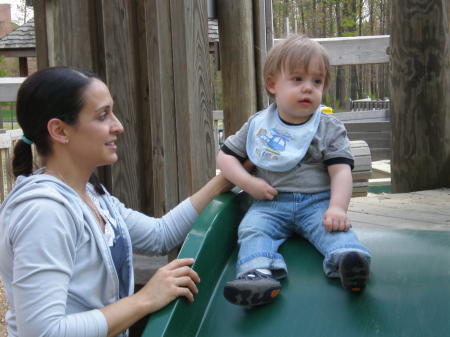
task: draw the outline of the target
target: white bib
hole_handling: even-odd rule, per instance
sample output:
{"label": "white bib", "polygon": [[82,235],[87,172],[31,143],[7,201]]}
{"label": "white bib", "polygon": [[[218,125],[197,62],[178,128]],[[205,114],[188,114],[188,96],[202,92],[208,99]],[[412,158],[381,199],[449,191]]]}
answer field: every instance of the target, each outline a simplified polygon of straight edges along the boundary
{"label": "white bib", "polygon": [[246,149],[250,160],[257,166],[270,171],[277,172],[286,172],[292,169],[302,160],[306,153],[313,138],[317,131],[320,121],[321,111],[319,107],[305,124],[297,125],[289,125],[282,122],[275,104],[272,104],[266,109],[260,112],[250,123],[247,136]]}

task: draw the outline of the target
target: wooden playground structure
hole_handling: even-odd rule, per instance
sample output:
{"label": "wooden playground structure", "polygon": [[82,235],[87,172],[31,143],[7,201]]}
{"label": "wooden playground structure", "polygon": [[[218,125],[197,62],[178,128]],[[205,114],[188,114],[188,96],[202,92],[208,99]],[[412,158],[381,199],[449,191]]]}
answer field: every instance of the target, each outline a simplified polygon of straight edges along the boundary
{"label": "wooden playground structure", "polygon": [[[189,195],[215,174],[215,150],[212,107],[212,93],[209,71],[207,31],[208,6],[206,0],[158,0],[138,1],[42,0],[34,2],[38,68],[64,65],[94,70],[107,83],[115,101],[115,112],[124,124],[126,131],[119,143],[120,162],[99,172],[102,180],[114,195],[131,207],[159,217]],[[450,5],[447,0],[392,1],[392,17],[395,21],[390,37],[318,39],[331,52],[333,65],[389,62],[391,69],[391,93],[390,108],[377,117],[385,140],[389,139],[393,192],[414,192],[364,198],[352,199],[349,215],[355,226],[382,227],[392,224],[409,228],[426,228],[445,231],[450,230],[450,212],[447,207],[450,200],[450,13]],[[260,80],[264,58],[273,41],[271,30],[271,0],[232,1],[215,0],[220,33],[220,59],[223,81],[224,108],[223,115],[225,134],[233,133],[252,113],[265,106],[268,100]],[[355,133],[353,140],[359,139],[357,120],[363,112],[358,112],[348,119],[350,134]],[[385,122],[388,113],[389,133]]]}

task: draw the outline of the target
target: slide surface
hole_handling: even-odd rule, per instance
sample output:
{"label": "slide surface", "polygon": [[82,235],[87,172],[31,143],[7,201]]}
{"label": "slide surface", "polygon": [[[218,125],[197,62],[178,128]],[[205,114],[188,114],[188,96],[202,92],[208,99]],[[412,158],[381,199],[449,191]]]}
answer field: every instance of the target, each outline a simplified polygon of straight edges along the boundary
{"label": "slide surface", "polygon": [[180,299],[151,316],[142,337],[222,337],[240,336],[277,337],[369,337],[373,336],[392,337],[431,337],[450,336],[450,230],[428,230],[424,228],[403,230],[388,227],[353,228],[361,240],[373,253],[371,278],[367,288],[362,294],[351,294],[342,289],[339,280],[325,278],[322,269],[322,256],[306,241],[299,237],[290,238],[280,249],[288,266],[288,277],[282,281],[281,295],[272,304],[251,309],[235,306],[227,302],[222,295],[224,283],[235,278],[236,244],[236,233],[239,222],[251,201],[247,195],[229,192],[216,198],[199,217],[181,249],[179,257],[196,257],[196,262],[193,267],[200,275],[199,293],[194,303]]}

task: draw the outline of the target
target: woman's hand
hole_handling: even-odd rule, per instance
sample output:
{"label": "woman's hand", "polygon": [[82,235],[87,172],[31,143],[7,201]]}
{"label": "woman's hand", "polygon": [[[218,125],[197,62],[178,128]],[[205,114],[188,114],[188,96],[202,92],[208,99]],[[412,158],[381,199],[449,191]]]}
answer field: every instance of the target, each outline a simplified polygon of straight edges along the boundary
{"label": "woman's hand", "polygon": [[186,258],[184,259],[175,259],[168,264],[160,268],[147,283],[143,288],[136,293],[142,300],[148,302],[148,312],[154,312],[164,307],[178,297],[183,296],[192,303],[194,300],[194,294],[198,294],[198,290],[196,284],[200,282],[200,279],[198,275],[190,266],[194,263],[194,259],[190,258]]}
{"label": "woman's hand", "polygon": [[153,277],[148,281],[144,287],[133,295],[123,298],[118,301],[100,309],[103,313],[106,319],[108,326],[108,337],[115,336],[121,332],[128,328],[138,320],[148,314],[159,310],[178,297],[183,296],[192,302],[194,300],[194,296],[198,291],[196,283],[200,282],[198,274],[189,267],[195,262],[192,258],[174,260],[165,266],[157,270]]}

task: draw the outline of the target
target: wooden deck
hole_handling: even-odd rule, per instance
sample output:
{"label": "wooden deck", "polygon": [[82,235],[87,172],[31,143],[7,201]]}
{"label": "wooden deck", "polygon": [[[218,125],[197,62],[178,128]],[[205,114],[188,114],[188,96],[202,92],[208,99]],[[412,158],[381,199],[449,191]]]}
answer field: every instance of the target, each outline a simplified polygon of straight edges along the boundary
{"label": "wooden deck", "polygon": [[349,209],[349,216],[353,226],[391,227],[397,229],[450,230],[450,188],[441,188],[443,189],[430,190],[407,193],[391,194],[370,194],[366,197],[352,198]]}

